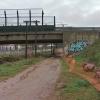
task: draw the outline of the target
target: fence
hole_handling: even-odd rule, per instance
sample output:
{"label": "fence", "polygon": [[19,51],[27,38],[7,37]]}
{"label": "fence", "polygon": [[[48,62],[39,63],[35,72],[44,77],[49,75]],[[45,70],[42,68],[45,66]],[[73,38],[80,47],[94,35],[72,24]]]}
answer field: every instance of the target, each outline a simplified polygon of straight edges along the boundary
{"label": "fence", "polygon": [[[37,25],[37,29],[38,27],[39,31],[54,30],[55,24],[55,16],[45,16],[44,13],[43,9],[39,8],[35,8],[31,9],[0,9],[0,32],[7,32],[16,31],[14,32],[19,31],[24,31],[26,25],[27,24],[23,22],[25,21],[29,21],[28,26],[30,26],[30,31],[35,31],[36,27],[35,26]],[[38,22],[36,25],[36,21],[38,21]]]}

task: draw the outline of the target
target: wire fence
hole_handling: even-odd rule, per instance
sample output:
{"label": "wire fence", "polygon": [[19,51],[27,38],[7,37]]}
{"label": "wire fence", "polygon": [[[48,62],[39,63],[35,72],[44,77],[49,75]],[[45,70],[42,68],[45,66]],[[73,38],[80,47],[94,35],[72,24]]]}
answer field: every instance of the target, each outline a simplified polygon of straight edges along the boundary
{"label": "wire fence", "polygon": [[44,12],[42,8],[34,8],[30,9],[0,9],[0,26],[18,26],[23,25],[21,26],[25,25],[24,21],[29,21],[31,22],[28,24],[35,25],[35,23],[31,23],[33,21],[39,20],[37,21],[39,21],[38,25],[54,25],[54,16],[46,16],[45,17]]}

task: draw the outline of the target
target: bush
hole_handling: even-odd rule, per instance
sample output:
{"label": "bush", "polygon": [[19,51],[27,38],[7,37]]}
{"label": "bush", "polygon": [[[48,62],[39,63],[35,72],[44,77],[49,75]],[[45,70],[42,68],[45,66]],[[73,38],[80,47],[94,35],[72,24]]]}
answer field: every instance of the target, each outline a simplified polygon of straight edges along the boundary
{"label": "bush", "polygon": [[1,56],[0,58],[1,64],[7,62],[12,62],[20,60],[22,57],[15,56],[11,55],[7,55],[5,56]]}

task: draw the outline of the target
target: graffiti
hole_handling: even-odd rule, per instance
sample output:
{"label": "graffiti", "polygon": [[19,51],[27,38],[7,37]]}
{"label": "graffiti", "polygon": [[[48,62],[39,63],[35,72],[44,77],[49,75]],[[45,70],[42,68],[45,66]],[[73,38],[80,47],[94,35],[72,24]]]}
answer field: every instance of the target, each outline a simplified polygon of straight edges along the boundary
{"label": "graffiti", "polygon": [[88,42],[83,40],[79,40],[77,41],[76,41],[70,44],[68,48],[68,52],[73,52],[73,53],[82,51],[83,49],[87,47],[88,43]]}

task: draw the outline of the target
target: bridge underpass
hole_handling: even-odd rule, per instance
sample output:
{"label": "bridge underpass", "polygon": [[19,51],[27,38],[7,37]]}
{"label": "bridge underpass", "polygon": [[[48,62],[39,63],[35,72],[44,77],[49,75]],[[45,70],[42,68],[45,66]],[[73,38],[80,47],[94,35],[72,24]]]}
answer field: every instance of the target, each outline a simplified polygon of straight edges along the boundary
{"label": "bridge underpass", "polygon": [[[23,45],[25,45],[25,54],[27,58],[27,50],[29,45],[36,45],[34,46],[35,50],[35,55],[37,51],[37,47],[41,44],[43,45],[46,44],[51,45],[51,52],[53,48],[52,44],[53,45],[56,44],[63,43],[62,36],[63,35],[58,32],[54,32],[55,28],[55,20],[56,20],[55,16],[51,16],[46,14],[42,8],[34,8],[30,9],[0,9],[0,40],[0,44],[3,45],[7,45],[11,44],[15,45],[18,44],[22,46]],[[60,34],[57,34],[58,33]]]}
{"label": "bridge underpass", "polygon": [[[33,45],[34,51],[36,56],[39,46],[41,46],[41,45],[45,47],[45,51],[47,47],[48,49],[48,45],[50,50],[51,50],[51,54],[55,53],[54,52],[54,49],[57,48],[64,48],[65,52],[65,54],[67,53],[68,49],[69,46],[73,43],[81,40],[82,41],[86,41],[89,43],[87,44],[92,44],[94,42],[98,39],[100,38],[100,34],[99,31],[93,32],[95,31],[81,31],[77,30],[79,31],[73,30],[75,31],[66,31],[60,32],[62,31],[57,32],[59,31],[45,32],[28,32],[27,34],[24,32],[14,32],[4,33],[0,33],[0,44],[2,45],[13,44],[17,45],[15,44],[25,45],[25,51],[27,52],[27,49],[29,45]],[[24,54],[27,56],[26,54],[28,53],[26,53]]]}
{"label": "bridge underpass", "polygon": [[[39,52],[39,46],[43,46],[45,47],[45,51],[47,47],[48,49],[51,53],[52,55],[54,52],[54,48],[63,47],[63,33],[61,32],[26,32],[28,33],[22,32],[11,32],[9,33],[0,33],[0,45],[6,45],[4,44],[8,45],[12,44],[16,45],[20,44],[18,45],[24,45],[25,50],[25,54],[26,58],[27,56],[28,49],[30,45],[34,47],[33,48],[36,56],[38,53],[36,52]],[[48,47],[49,45],[49,49]]]}

